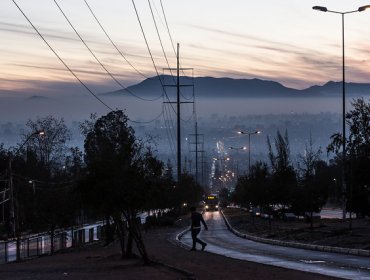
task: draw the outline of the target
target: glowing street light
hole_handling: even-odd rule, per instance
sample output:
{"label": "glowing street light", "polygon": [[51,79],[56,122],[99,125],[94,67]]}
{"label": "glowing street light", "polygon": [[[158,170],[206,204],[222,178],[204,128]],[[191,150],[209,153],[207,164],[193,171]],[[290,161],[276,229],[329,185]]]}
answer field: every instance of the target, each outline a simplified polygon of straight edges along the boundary
{"label": "glowing street light", "polygon": [[241,135],[248,135],[248,175],[250,175],[250,169],[251,165],[250,164],[251,148],[251,138],[250,140],[251,135],[253,135],[262,133],[261,131],[257,130],[258,131],[250,132],[238,131],[237,133]]}
{"label": "glowing street light", "polygon": [[343,154],[342,155],[342,179],[343,201],[343,219],[347,218],[346,217],[346,198],[345,193],[347,188],[346,185],[346,176],[345,172],[346,166],[345,168],[346,162],[346,145],[345,116],[345,93],[346,89],[345,84],[345,51],[344,28],[344,15],[347,14],[365,11],[366,9],[370,8],[370,5],[366,5],[360,7],[356,10],[344,12],[333,11],[328,9],[327,7],[320,6],[316,6],[312,7],[312,9],[323,12],[329,12],[331,13],[340,14],[342,19],[342,150]]}

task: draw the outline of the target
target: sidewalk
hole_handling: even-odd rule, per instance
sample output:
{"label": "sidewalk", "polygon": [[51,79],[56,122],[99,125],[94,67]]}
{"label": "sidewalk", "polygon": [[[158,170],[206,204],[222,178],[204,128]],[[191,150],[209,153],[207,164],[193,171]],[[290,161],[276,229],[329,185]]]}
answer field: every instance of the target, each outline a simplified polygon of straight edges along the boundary
{"label": "sidewalk", "polygon": [[144,267],[139,259],[125,260],[120,259],[118,244],[105,247],[94,245],[83,249],[35,259],[20,263],[12,263],[0,266],[0,279],[4,280],[33,279],[40,280],[53,279],[69,279],[73,280],[82,279],[171,279],[244,279],[253,280],[262,279],[267,280],[271,279],[278,280],[296,279],[305,280],[313,279],[322,280],[337,279],[329,277],[259,264],[237,260],[205,252],[191,252],[174,244],[174,237],[182,228],[171,227],[151,230],[144,234],[150,258],[158,263]]}

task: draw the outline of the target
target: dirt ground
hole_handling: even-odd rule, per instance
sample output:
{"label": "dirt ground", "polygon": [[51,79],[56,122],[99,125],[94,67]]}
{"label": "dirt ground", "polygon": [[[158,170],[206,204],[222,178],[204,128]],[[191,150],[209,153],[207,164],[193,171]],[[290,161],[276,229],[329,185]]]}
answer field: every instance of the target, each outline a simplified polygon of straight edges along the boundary
{"label": "dirt ground", "polygon": [[144,234],[150,258],[155,261],[152,265],[144,266],[140,259],[124,260],[120,258],[118,244],[113,244],[107,247],[102,247],[99,243],[82,249],[57,254],[53,256],[47,256],[19,263],[0,265],[0,280],[9,280],[32,279],[37,280],[56,279],[68,279],[72,280],[89,279],[173,279],[246,279],[250,280],[259,279],[267,280],[271,279],[278,280],[296,279],[305,280],[311,279],[324,280],[336,279],[337,278],[323,276],[244,261],[236,260],[206,252],[192,252],[175,244],[172,240],[175,234],[182,229],[178,227],[152,229]]}
{"label": "dirt ground", "polygon": [[249,212],[235,208],[230,209],[224,209],[223,211],[229,221],[234,228],[241,232],[262,237],[274,239],[319,245],[359,249],[370,250],[370,219],[352,219],[352,229],[349,231],[349,221],[343,221],[340,219],[322,219],[313,223],[313,228],[311,228],[309,223],[303,220],[291,221],[286,221],[274,219],[269,223],[268,219],[264,219],[259,217],[252,218]]}

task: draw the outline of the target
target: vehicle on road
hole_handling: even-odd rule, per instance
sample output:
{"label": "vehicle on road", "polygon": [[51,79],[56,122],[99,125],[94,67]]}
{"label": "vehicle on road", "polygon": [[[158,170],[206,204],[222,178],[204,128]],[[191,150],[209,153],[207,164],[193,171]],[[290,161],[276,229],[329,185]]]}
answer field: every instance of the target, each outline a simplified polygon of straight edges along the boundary
{"label": "vehicle on road", "polygon": [[218,196],[215,194],[210,194],[206,196],[205,201],[205,211],[218,211],[219,209],[219,203]]}

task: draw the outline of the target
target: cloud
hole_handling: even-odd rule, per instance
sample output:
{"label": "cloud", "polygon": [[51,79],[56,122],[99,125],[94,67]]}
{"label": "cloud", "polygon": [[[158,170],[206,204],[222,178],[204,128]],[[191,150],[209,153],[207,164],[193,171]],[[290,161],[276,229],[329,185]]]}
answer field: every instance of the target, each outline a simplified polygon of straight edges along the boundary
{"label": "cloud", "polygon": [[256,41],[262,43],[266,45],[271,46],[271,45],[276,46],[276,45],[281,46],[280,49],[284,49],[288,48],[291,49],[304,50],[305,48],[301,46],[290,44],[280,41],[275,41],[266,39],[259,36],[252,35],[248,34],[244,34],[235,32],[232,32],[220,29],[212,28],[196,25],[188,25],[191,27],[199,29],[210,32],[238,38],[252,41]]}
{"label": "cloud", "polygon": [[[4,22],[0,22],[0,30],[3,31],[13,33],[18,33],[32,36],[36,35],[39,36],[37,34],[34,30],[30,25],[20,24],[10,23]],[[45,28],[42,28],[41,34],[50,38],[52,38],[70,41],[79,41],[79,39],[74,37],[72,32],[66,32],[62,30],[58,30]],[[58,32],[58,35],[53,34]]]}

